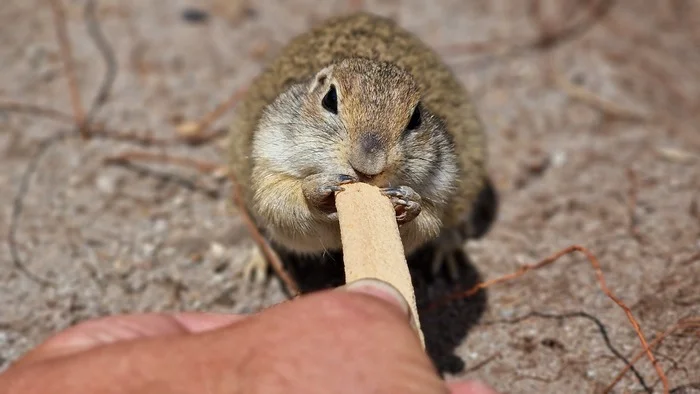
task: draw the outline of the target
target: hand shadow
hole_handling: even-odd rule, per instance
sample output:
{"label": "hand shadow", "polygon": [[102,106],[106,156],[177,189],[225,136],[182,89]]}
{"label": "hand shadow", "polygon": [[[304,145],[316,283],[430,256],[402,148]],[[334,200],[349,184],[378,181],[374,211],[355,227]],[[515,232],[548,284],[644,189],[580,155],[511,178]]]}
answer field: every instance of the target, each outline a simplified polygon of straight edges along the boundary
{"label": "hand shadow", "polygon": [[[455,251],[453,257],[457,263],[457,277],[451,280],[445,271],[434,275],[430,272],[430,263],[436,247],[432,244],[428,244],[407,258],[415,293],[422,330],[425,336],[427,352],[441,374],[461,372],[465,366],[464,361],[454,354],[455,349],[462,343],[471,328],[476,325],[486,308],[487,294],[482,290],[468,298],[457,298],[448,302],[442,302],[446,296],[469,290],[482,280],[475,266],[463,250]],[[328,252],[321,256],[312,257],[295,255],[273,245],[286,268],[296,281],[302,294],[343,285],[345,283],[342,252]],[[480,238],[486,234],[495,220],[498,206],[498,197],[492,183],[488,182],[486,186],[481,192],[470,220],[470,238]]]}

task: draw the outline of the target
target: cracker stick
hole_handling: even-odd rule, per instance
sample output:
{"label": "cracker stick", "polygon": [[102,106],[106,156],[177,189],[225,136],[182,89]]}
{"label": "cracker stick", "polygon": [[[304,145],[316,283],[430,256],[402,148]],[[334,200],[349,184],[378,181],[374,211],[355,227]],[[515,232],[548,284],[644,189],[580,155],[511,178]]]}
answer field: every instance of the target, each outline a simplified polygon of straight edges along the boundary
{"label": "cracker stick", "polygon": [[355,183],[342,186],[345,190],[336,194],[336,204],[340,225],[343,249],[346,283],[365,278],[375,278],[386,282],[394,286],[408,302],[411,312],[411,318],[423,346],[425,347],[424,337],[420,327],[414,291],[393,207],[389,199],[380,192],[379,188],[365,183]]}

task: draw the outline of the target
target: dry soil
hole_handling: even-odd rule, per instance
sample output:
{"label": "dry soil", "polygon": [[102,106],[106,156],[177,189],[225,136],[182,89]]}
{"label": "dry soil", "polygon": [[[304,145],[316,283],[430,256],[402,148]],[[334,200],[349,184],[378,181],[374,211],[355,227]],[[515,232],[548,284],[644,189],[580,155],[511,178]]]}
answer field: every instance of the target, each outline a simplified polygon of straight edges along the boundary
{"label": "dry soil", "polygon": [[[469,259],[463,279],[470,283],[507,274],[571,244],[584,245],[598,256],[608,285],[631,309],[649,338],[683,318],[700,315],[700,20],[700,1],[457,1],[382,1],[102,0],[97,7],[98,21],[117,59],[118,71],[110,96],[95,118],[111,128],[170,139],[178,119],[197,119],[250,80],[287,40],[320,19],[358,6],[394,18],[438,50],[472,92],[488,130],[490,170],[499,199],[498,217],[486,236],[466,246]],[[122,312],[176,310],[253,311],[286,299],[278,279],[262,284],[244,285],[240,274],[253,244],[238,216],[226,213],[230,186],[185,167],[139,162],[130,167],[104,165],[104,158],[133,148],[212,161],[224,161],[218,142],[198,147],[180,145],[148,149],[129,142],[75,139],[68,124],[29,114],[0,110],[0,369],[52,333],[89,317]],[[607,385],[641,346],[623,311],[600,291],[592,268],[582,255],[571,255],[552,265],[423,317],[432,355],[447,378],[482,378],[503,392],[596,392]],[[50,6],[42,0],[4,0],[0,9],[0,102],[18,101],[71,112]],[[84,1],[64,1],[82,98],[88,107],[105,75],[105,65],[83,18]],[[656,351],[675,393],[700,391],[700,349],[697,331],[670,336]],[[649,361],[643,359],[616,387],[616,392],[662,391]],[[7,237],[14,237],[19,258],[30,272],[55,282],[53,286],[41,285],[16,268]],[[448,291],[440,279],[418,289],[425,300]],[[223,128],[233,115],[229,112],[213,126]],[[71,137],[47,143],[54,136],[68,133]],[[190,7],[208,14],[206,19],[191,11]]]}

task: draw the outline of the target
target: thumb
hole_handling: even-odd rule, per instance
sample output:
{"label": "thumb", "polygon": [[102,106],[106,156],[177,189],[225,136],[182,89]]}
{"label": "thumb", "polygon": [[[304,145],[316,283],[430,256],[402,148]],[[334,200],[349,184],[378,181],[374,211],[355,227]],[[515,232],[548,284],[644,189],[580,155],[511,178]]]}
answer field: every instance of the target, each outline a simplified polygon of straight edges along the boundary
{"label": "thumb", "polygon": [[[412,328],[417,332],[418,329],[410,313],[410,309],[406,300],[396,288],[388,283],[375,279],[363,279],[344,285],[338,289],[368,295],[381,300],[392,306],[396,310],[410,318]],[[479,381],[453,381],[448,384],[450,394],[497,394],[494,390],[485,384]]]}

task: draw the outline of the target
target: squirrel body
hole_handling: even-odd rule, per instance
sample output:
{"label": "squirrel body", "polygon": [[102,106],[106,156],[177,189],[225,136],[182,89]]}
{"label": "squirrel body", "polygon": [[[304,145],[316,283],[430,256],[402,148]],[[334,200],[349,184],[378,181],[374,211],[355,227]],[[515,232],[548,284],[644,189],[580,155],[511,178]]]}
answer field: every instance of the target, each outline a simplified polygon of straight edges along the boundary
{"label": "squirrel body", "polygon": [[437,54],[417,37],[388,18],[362,12],[331,18],[292,39],[250,85],[244,98],[237,106],[237,117],[230,129],[230,167],[240,186],[248,213],[272,242],[295,253],[314,254],[341,249],[340,232],[334,205],[334,194],[346,183],[360,181],[378,185],[393,202],[406,255],[449,232],[464,233],[477,196],[487,181],[485,136],[482,124],[465,88]]}

